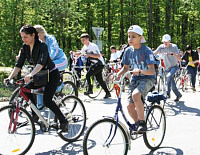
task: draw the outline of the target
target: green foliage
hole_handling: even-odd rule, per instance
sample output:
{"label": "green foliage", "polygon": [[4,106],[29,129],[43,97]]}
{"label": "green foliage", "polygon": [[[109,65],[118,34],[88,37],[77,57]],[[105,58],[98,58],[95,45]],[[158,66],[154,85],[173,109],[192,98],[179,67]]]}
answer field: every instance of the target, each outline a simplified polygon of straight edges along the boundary
{"label": "green foliage", "polygon": [[[130,25],[137,24],[141,26],[144,30],[144,36],[147,41],[147,46],[156,48],[161,42],[161,38],[163,34],[167,33],[172,36],[172,42],[177,44],[179,48],[184,50],[187,44],[191,44],[195,48],[200,45],[199,41],[200,39],[200,0],[167,0],[163,1],[157,0],[109,0],[105,1],[101,0],[24,0],[0,0],[0,64],[6,66],[13,66],[15,63],[15,56],[17,55],[22,43],[19,33],[21,26],[25,24],[40,24],[44,26],[49,34],[55,35],[60,46],[68,56],[69,50],[74,50],[81,49],[82,45],[80,41],[80,37],[81,33],[86,32],[91,36],[91,40],[97,40],[92,30],[92,27],[103,27],[104,29],[103,33],[100,37],[100,40],[103,40],[103,51],[108,58],[110,54],[109,49],[110,45],[114,45],[118,48],[120,44],[127,43],[127,30]],[[150,5],[152,1],[152,12],[150,12]]]}

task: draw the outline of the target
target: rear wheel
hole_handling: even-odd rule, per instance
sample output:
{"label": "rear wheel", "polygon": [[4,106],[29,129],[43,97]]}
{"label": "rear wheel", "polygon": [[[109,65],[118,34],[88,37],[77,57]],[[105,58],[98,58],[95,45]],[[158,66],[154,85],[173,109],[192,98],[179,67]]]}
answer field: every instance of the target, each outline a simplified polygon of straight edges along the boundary
{"label": "rear wheel", "polygon": [[149,149],[154,150],[158,148],[161,144],[164,138],[166,129],[166,120],[165,115],[163,110],[160,106],[154,105],[149,111],[146,118],[147,131],[144,133],[143,138],[146,145]]}
{"label": "rear wheel", "polygon": [[82,135],[85,128],[86,120],[86,113],[85,108],[82,102],[78,97],[74,96],[66,96],[61,102],[59,105],[61,111],[68,120],[69,123],[68,132],[63,132],[59,133],[59,136],[64,140],[68,142],[72,142],[75,141]]}

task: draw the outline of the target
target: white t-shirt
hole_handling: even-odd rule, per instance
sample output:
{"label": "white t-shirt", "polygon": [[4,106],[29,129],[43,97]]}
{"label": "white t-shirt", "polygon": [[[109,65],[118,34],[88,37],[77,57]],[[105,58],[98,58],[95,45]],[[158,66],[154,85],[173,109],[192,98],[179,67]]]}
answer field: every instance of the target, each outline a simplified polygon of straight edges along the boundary
{"label": "white t-shirt", "polygon": [[[102,62],[103,66],[105,64],[102,56],[97,45],[93,43],[89,42],[89,45],[88,46],[84,45],[80,52],[83,54],[100,54],[100,57],[98,59]],[[98,61],[94,59],[93,60],[91,56],[91,60],[93,63],[97,63]]]}
{"label": "white t-shirt", "polygon": [[118,56],[116,52],[115,52],[111,54],[110,61],[112,61],[117,60]]}

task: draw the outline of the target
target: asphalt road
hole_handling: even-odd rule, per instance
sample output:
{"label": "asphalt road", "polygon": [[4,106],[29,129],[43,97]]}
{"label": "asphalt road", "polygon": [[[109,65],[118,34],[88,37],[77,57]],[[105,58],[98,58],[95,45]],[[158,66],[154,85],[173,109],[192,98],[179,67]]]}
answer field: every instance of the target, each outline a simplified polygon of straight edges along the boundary
{"label": "asphalt road", "polygon": [[[200,96],[200,87],[197,87],[197,91],[195,93],[190,90],[187,92],[182,92],[183,96],[177,104],[172,100],[176,98],[172,94],[172,99],[168,99],[165,108],[166,120],[167,124],[166,133],[164,140],[160,148],[152,152],[146,147],[142,138],[132,141],[131,148],[127,155],[153,154],[164,155],[199,155],[200,153]],[[83,136],[80,137],[78,141],[72,143],[68,143],[59,138],[57,134],[53,131],[42,133],[36,124],[37,132],[36,136],[32,147],[27,154],[30,155],[68,155],[83,155],[82,144]],[[85,96],[79,96],[84,103],[86,110],[88,121],[87,119],[86,129],[94,122],[99,119],[103,116],[114,116],[115,109],[116,105],[116,96],[114,92],[112,92],[112,98],[103,100],[104,93],[96,99],[92,100]],[[122,101],[123,103],[124,109],[126,109],[127,102],[126,104],[127,93],[124,93]],[[7,103],[8,102],[1,102],[0,106]],[[97,152],[96,154],[102,154]]]}

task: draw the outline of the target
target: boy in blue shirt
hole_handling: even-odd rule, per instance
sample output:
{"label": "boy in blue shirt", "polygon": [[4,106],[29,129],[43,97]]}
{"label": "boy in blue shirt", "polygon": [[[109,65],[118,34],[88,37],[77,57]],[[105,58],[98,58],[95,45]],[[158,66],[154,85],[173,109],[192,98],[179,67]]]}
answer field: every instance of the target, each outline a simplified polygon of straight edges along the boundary
{"label": "boy in blue shirt", "polygon": [[137,25],[132,25],[128,30],[128,40],[129,46],[126,50],[124,54],[122,59],[122,63],[124,64],[123,68],[118,72],[117,76],[119,77],[129,70],[129,67],[131,71],[132,69],[132,78],[131,82],[129,86],[129,104],[127,108],[130,116],[134,120],[137,125],[136,127],[137,131],[136,133],[140,134],[144,133],[147,129],[144,116],[144,107],[143,103],[142,98],[144,99],[149,91],[153,86],[155,82],[155,75],[154,77],[155,71],[154,64],[156,63],[154,57],[153,53],[150,48],[143,44],[142,43],[146,42],[143,36],[143,31],[141,27]]}

